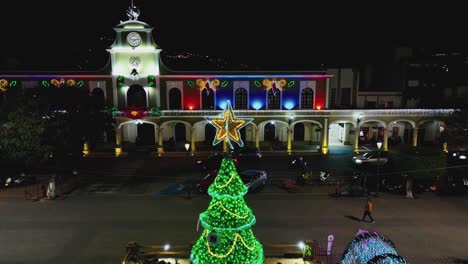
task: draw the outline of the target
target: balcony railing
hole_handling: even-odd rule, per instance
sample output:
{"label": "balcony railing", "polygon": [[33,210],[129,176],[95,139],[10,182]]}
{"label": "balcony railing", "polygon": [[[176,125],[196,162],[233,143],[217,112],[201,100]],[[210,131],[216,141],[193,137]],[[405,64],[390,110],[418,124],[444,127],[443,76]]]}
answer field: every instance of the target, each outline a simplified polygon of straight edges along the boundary
{"label": "balcony railing", "polygon": [[[363,115],[368,117],[371,116],[450,116],[456,109],[347,109],[335,109],[333,110],[234,110],[235,114],[239,116],[247,116],[258,117],[267,116],[283,116],[288,117],[292,115],[296,117],[306,116],[310,117],[311,116],[323,117],[330,116],[354,116]],[[212,116],[221,114],[224,110],[160,110],[160,117],[189,117]],[[113,117],[125,117],[125,112],[119,110]],[[144,111],[143,116],[146,117],[157,117],[149,111]]]}

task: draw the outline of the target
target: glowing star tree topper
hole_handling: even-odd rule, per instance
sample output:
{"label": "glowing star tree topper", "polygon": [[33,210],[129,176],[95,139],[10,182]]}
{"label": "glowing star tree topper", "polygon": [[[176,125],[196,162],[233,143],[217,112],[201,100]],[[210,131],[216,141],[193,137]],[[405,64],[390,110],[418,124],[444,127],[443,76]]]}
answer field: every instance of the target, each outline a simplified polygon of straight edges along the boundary
{"label": "glowing star tree topper", "polygon": [[236,118],[232,109],[230,101],[228,99],[227,103],[226,108],[222,115],[218,117],[205,117],[205,119],[217,129],[216,135],[213,142],[213,146],[223,141],[227,141],[231,149],[234,148],[231,142],[232,141],[236,142],[241,148],[244,145],[240,134],[240,129],[252,122],[253,118]]}

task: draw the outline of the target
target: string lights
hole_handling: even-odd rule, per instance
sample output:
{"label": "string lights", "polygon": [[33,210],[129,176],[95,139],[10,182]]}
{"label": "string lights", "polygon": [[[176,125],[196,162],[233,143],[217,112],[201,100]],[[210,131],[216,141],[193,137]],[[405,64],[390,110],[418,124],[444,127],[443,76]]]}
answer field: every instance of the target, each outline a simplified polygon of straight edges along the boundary
{"label": "string lights", "polygon": [[224,158],[216,178],[209,188],[208,192],[212,198],[212,200],[206,211],[200,214],[200,222],[205,229],[203,233],[192,248],[191,255],[191,259],[194,264],[223,264],[227,263],[238,264],[260,264],[264,262],[263,248],[259,241],[256,240],[251,228],[255,223],[255,217],[250,209],[246,204],[243,197],[246,193],[247,189],[237,173],[233,160],[230,158]]}

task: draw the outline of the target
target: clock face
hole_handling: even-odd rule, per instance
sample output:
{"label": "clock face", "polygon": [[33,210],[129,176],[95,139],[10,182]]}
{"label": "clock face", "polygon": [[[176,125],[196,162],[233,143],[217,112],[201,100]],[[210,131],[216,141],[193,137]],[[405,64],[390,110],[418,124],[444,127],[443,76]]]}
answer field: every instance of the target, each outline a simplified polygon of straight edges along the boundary
{"label": "clock face", "polygon": [[136,67],[135,68],[140,66],[141,60],[137,57],[131,57],[129,61],[129,62],[132,67]]}
{"label": "clock face", "polygon": [[139,46],[141,43],[141,36],[136,32],[132,32],[127,35],[127,41],[130,46],[135,47]]}

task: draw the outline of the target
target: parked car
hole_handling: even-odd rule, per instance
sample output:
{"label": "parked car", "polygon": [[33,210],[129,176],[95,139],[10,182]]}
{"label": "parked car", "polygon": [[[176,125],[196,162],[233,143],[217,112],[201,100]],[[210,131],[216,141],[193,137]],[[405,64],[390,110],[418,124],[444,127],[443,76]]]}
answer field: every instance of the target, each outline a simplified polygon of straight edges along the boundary
{"label": "parked car", "polygon": [[[200,168],[203,171],[211,171],[219,169],[220,166],[222,161],[225,156],[224,154],[217,152],[216,152],[205,159],[197,161],[196,166]],[[233,160],[235,165],[237,166],[239,161],[238,159],[234,157]]]}
{"label": "parked car", "polygon": [[14,174],[9,176],[4,179],[3,186],[5,188],[9,188],[18,186],[22,186],[26,185],[33,184],[36,182],[36,178],[25,173],[21,173],[17,174]]}
{"label": "parked car", "polygon": [[[260,170],[246,170],[238,174],[250,192],[255,190],[262,186],[266,185],[267,179],[267,172]],[[195,187],[198,192],[202,193],[206,193],[209,187],[216,177],[218,172],[217,170],[213,170],[204,176],[196,183]]]}
{"label": "parked car", "polygon": [[233,151],[231,152],[231,156],[235,159],[242,161],[245,160],[259,160],[263,157],[262,156],[257,148],[249,148],[245,147]]}
{"label": "parked car", "polygon": [[370,151],[372,152],[367,152],[362,155],[358,155],[353,157],[352,160],[355,165],[385,165],[388,161],[388,153],[383,151],[380,151],[380,157],[378,151]]}

